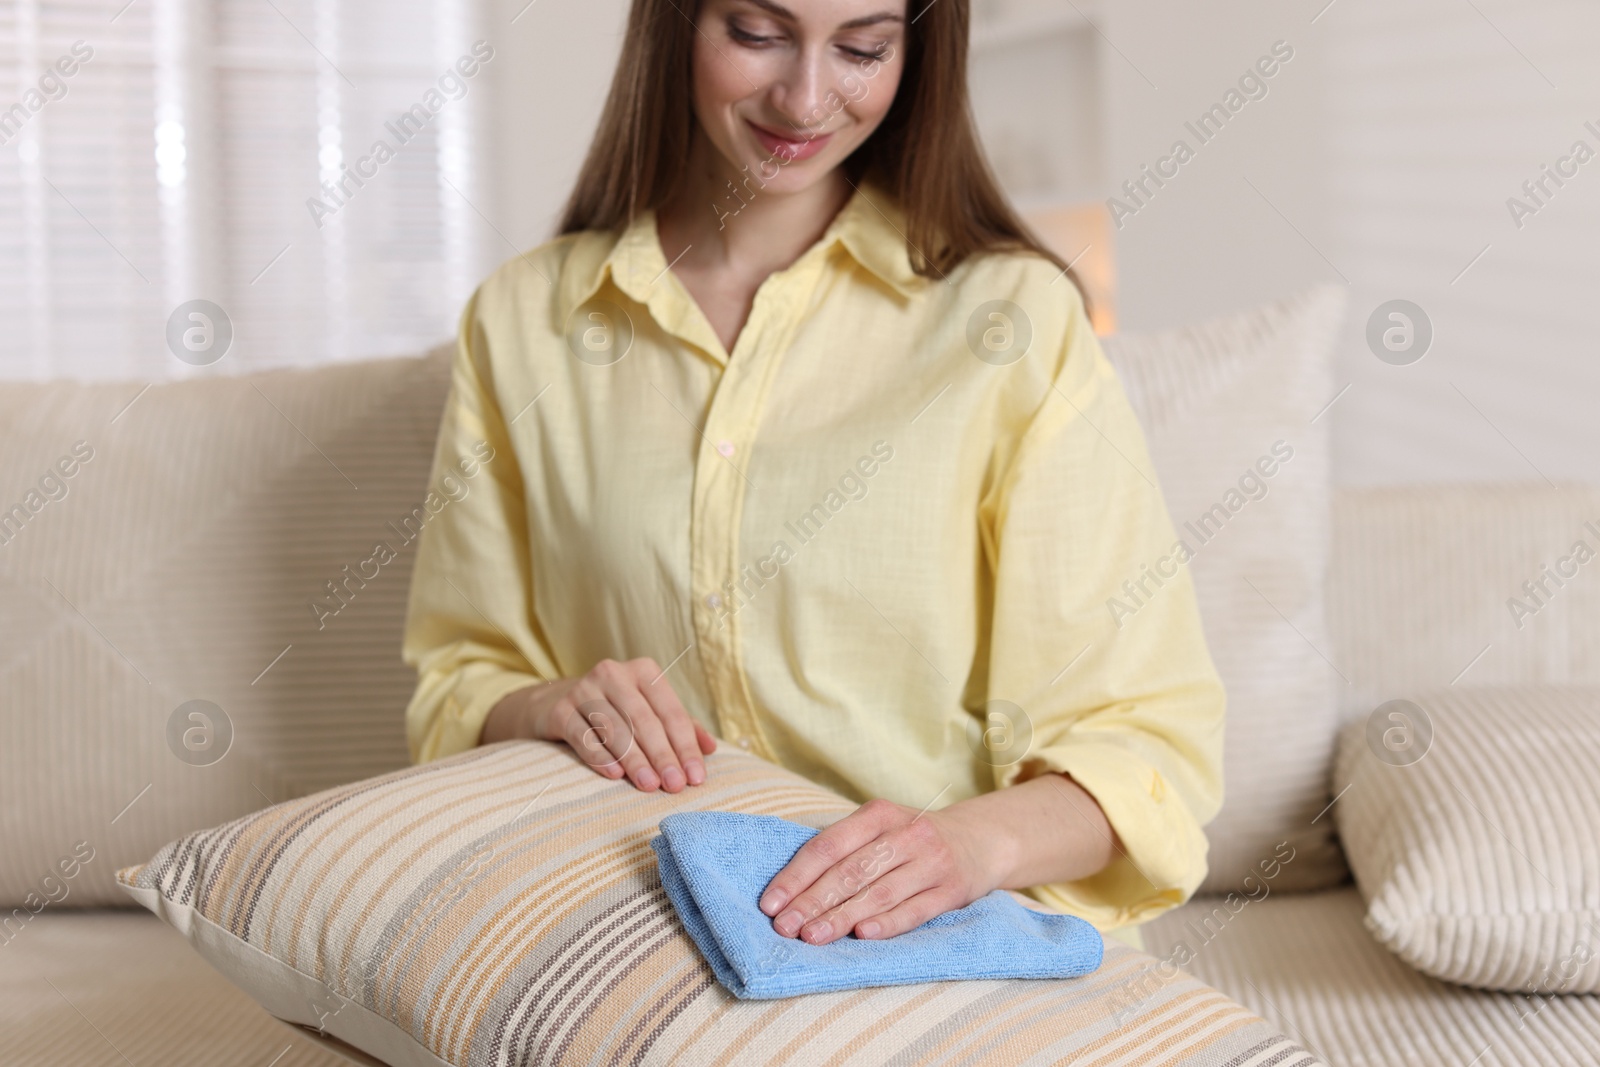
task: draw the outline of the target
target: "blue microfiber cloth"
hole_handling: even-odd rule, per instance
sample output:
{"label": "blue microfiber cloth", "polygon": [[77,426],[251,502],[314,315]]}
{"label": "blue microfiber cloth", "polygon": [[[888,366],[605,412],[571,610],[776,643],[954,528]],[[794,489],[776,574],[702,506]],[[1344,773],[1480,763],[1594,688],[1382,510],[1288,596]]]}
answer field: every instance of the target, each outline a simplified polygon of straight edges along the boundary
{"label": "blue microfiber cloth", "polygon": [[877,986],[965,979],[1077,977],[1094,971],[1102,961],[1104,938],[1091,924],[1073,916],[1033,912],[998,890],[963,908],[939,916],[912,931],[884,940],[862,940],[850,935],[821,947],[779,935],[757,904],[768,883],[818,830],[774,817],[710,811],[669,815],[660,821],[660,835],[652,839],[664,888],[682,922],[721,983],[739,999],[766,999]]}

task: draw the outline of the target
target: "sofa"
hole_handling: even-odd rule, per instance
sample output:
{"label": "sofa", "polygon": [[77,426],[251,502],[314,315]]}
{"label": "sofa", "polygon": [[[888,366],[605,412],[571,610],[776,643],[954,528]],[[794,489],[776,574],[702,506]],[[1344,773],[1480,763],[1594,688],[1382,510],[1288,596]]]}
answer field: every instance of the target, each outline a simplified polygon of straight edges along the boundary
{"label": "sofa", "polygon": [[[397,658],[414,540],[428,519],[424,497],[451,351],[420,356],[162,383],[12,384],[0,393],[0,747],[0,1061],[8,1065],[103,1063],[318,1065],[382,1062],[301,1019],[275,1017],[215,971],[179,933],[133,904],[115,875],[192,831],[407,766],[401,716],[415,677]],[[1377,788],[1352,789],[1373,709],[1402,696],[1434,708],[1480,692],[1509,723],[1523,700],[1600,711],[1600,586],[1574,578],[1527,619],[1507,612],[1506,600],[1600,513],[1600,490],[1539,484],[1333,488],[1324,402],[1338,393],[1328,361],[1343,315],[1343,294],[1325,288],[1189,329],[1105,342],[1147,429],[1154,463],[1179,528],[1233,492],[1217,471],[1245,471],[1288,432],[1295,458],[1243,504],[1193,561],[1208,636],[1230,692],[1228,805],[1211,829],[1213,869],[1199,895],[1139,931],[1148,963],[1171,962],[1193,986],[1287,1036],[1263,1064],[1600,1064],[1600,996],[1551,988],[1517,993],[1445,981],[1410,963],[1372,912],[1377,876],[1341,842],[1343,809]],[[357,569],[378,539],[397,549],[377,572]],[[813,1063],[800,1043],[787,1062]]]}

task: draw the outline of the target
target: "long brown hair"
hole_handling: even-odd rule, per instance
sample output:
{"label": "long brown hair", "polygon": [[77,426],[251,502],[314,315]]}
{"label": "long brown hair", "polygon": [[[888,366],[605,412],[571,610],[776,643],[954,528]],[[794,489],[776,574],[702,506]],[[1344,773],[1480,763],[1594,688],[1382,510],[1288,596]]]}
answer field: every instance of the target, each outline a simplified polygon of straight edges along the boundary
{"label": "long brown hair", "polygon": [[[907,219],[908,254],[918,275],[943,275],[975,254],[1003,251],[1033,252],[1058,265],[1082,294],[1086,292],[1076,274],[1041,242],[1010,205],[991,170],[976,133],[966,78],[970,31],[970,0],[933,0],[908,22],[904,71],[895,100],[879,128],[843,165],[853,183],[869,175],[895,196]],[[633,0],[621,55],[597,131],[564,212],[558,234],[623,228],[642,210],[660,208],[678,193],[695,130],[691,63],[701,0]]]}

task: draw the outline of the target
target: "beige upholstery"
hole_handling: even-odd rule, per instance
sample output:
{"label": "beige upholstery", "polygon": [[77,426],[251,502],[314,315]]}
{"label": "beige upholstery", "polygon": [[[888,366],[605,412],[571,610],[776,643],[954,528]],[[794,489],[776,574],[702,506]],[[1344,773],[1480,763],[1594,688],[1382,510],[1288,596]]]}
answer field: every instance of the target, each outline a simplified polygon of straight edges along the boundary
{"label": "beige upholstery", "polygon": [[1157,958],[1171,958],[1182,942],[1194,957],[1183,969],[1262,1014],[1328,1063],[1341,1067],[1589,1067],[1600,1061],[1600,995],[1533,997],[1468,990],[1420,974],[1373,940],[1362,925],[1364,902],[1353,887],[1313,893],[1274,895],[1246,906],[1230,919],[1217,917],[1218,899],[1201,897],[1145,926],[1146,949]]}
{"label": "beige upholstery", "polygon": [[43,911],[22,934],[0,949],[0,1062],[9,1067],[67,1067],[132,1063],[168,1067],[214,1067],[223,1062],[258,1067],[347,1067],[348,1060],[325,1051],[313,1040],[276,1021],[237,988],[222,980],[176,931],[141,910]]}
{"label": "beige upholstery", "polygon": [[1519,620],[1507,606],[1513,596],[1529,602],[1522,583],[1539,580],[1543,566],[1558,564],[1580,537],[1600,551],[1600,534],[1586,525],[1600,526],[1600,488],[1556,487],[1525,485],[1412,486],[1341,491],[1334,513],[1334,557],[1327,584],[1333,647],[1328,655],[1349,683],[1338,686],[1345,715],[1364,715],[1380,702],[1411,692],[1451,685],[1538,683],[1600,685],[1600,559],[1584,564],[1562,588],[1550,581],[1542,609]]}
{"label": "beige upholstery", "polygon": [[[7,712],[0,716],[0,904],[9,908],[42,891],[60,896],[41,883],[82,840],[95,855],[67,885],[67,905],[127,904],[112,875],[179,835],[279,801],[406,764],[401,715],[416,678],[398,657],[413,546],[362,587],[348,585],[348,604],[320,628],[311,602],[331,600],[325,584],[370,555],[375,540],[402,543],[392,530],[422,501],[448,369],[440,356],[160,385],[8,385],[0,391],[0,488],[5,508],[83,441],[93,456],[64,481],[67,492],[12,527],[0,550],[0,678]],[[167,724],[177,707],[196,698],[221,706],[233,725],[232,746],[218,763],[183,763],[168,747]]]}

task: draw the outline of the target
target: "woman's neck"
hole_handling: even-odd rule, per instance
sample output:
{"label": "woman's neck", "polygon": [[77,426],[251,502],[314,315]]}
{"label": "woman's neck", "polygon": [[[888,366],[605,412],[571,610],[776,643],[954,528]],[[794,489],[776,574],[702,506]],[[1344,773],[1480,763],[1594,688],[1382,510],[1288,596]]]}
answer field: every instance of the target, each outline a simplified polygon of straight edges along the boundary
{"label": "woman's neck", "polygon": [[677,197],[657,213],[658,232],[667,261],[699,274],[728,272],[757,281],[790,265],[820,238],[853,192],[849,179],[838,168],[802,191],[782,193],[762,188],[759,177],[733,170],[701,133],[690,152],[685,185]]}

